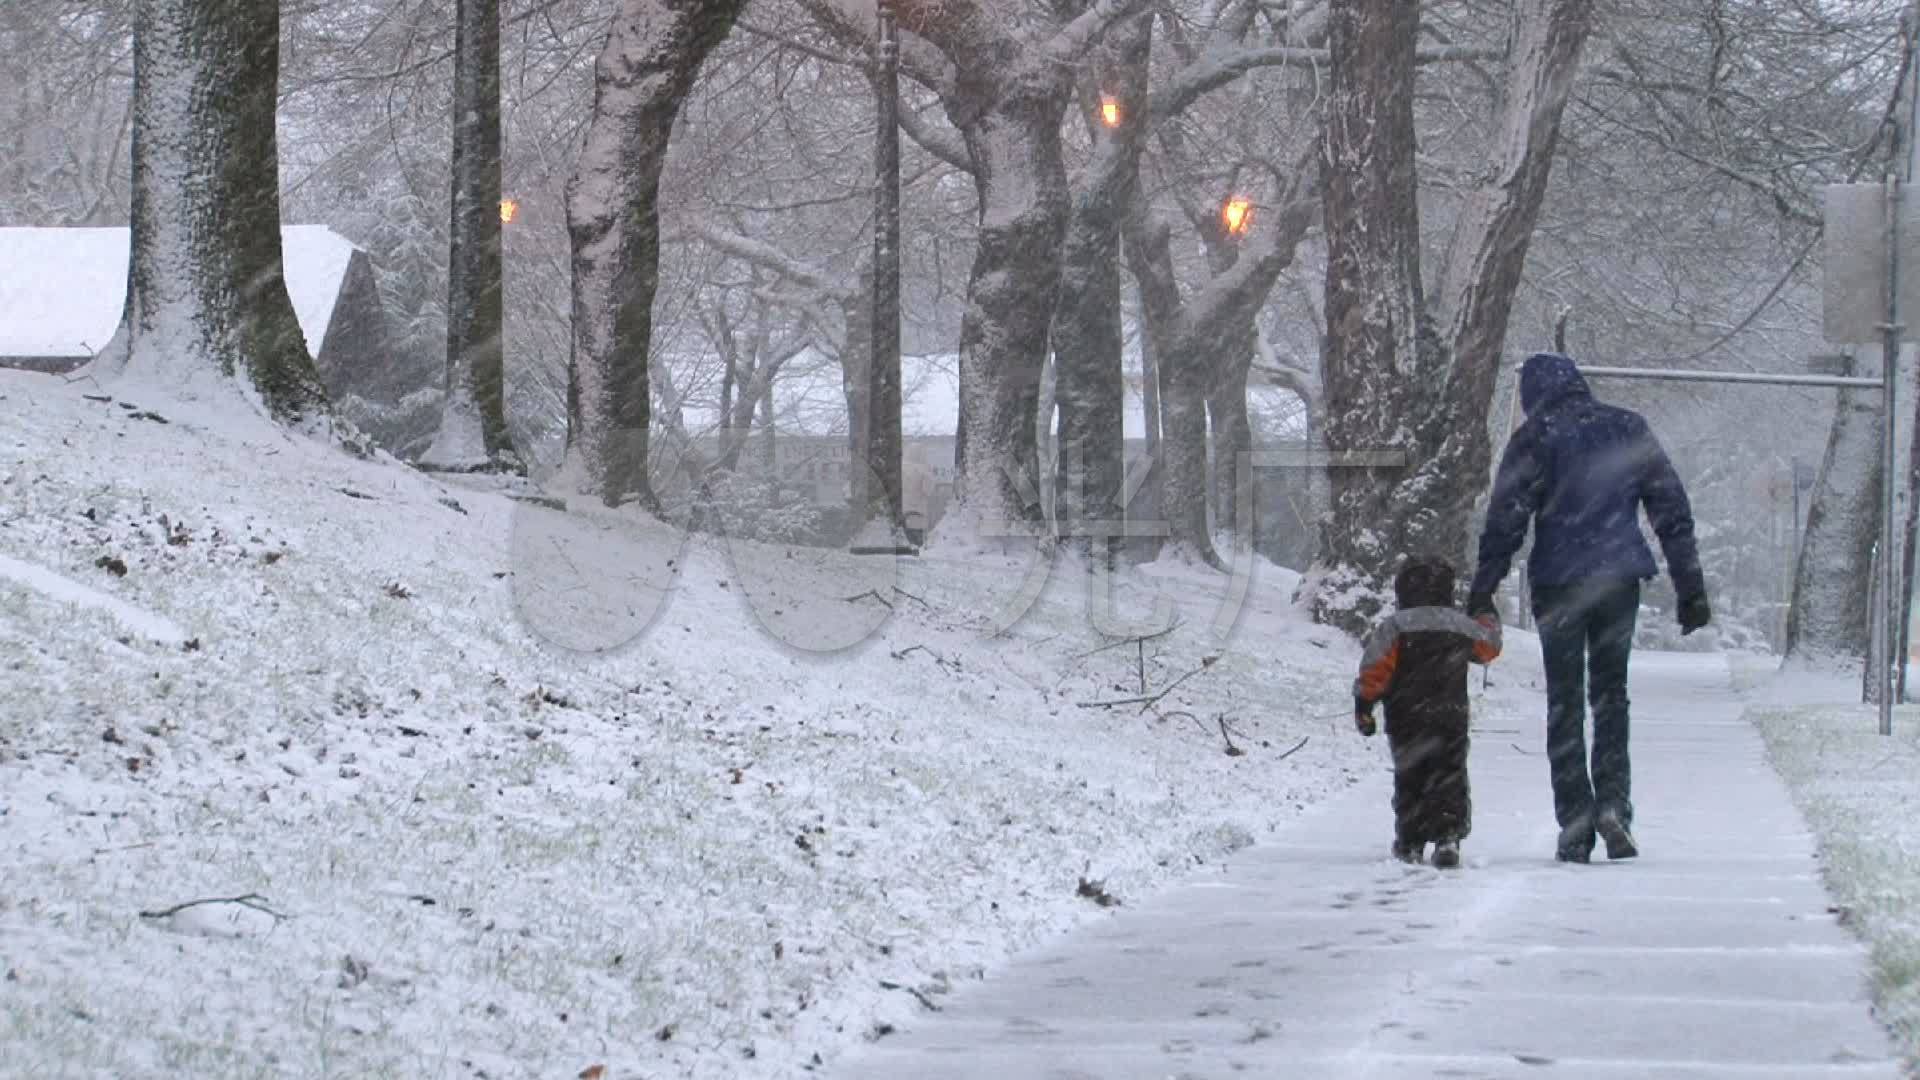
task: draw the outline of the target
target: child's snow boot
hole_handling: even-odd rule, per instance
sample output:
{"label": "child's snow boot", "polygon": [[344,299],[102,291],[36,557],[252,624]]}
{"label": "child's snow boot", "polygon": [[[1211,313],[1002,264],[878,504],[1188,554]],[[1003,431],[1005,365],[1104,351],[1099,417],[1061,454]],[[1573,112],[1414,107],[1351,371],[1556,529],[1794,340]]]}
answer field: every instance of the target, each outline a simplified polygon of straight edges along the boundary
{"label": "child's snow boot", "polygon": [[1396,839],[1392,846],[1392,853],[1394,858],[1404,863],[1412,865],[1420,865],[1424,860],[1424,854],[1425,844],[1421,842],[1407,841]]}
{"label": "child's snow boot", "polygon": [[1450,869],[1459,868],[1461,859],[1458,840],[1446,839],[1436,843],[1432,858],[1432,866],[1441,869]]}

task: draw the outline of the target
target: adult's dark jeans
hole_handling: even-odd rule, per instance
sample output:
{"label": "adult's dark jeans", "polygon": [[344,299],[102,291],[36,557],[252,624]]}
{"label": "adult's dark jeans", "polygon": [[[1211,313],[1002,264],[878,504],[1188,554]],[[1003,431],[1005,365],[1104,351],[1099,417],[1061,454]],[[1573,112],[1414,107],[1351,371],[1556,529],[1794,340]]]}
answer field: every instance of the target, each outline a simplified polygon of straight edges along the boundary
{"label": "adult's dark jeans", "polygon": [[[1557,822],[1563,828],[1580,823],[1591,826],[1597,813],[1612,808],[1627,826],[1632,819],[1629,731],[1628,668],[1641,587],[1637,580],[1591,579],[1558,586],[1535,585],[1532,595],[1548,686],[1548,750]],[[1590,700],[1593,718],[1591,773],[1584,735],[1586,704]]]}

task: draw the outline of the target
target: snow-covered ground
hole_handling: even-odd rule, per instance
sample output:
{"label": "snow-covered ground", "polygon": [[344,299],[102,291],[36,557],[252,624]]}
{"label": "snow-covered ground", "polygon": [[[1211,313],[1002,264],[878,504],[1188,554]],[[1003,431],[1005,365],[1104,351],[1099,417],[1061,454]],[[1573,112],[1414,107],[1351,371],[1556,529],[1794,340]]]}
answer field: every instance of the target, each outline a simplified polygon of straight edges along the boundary
{"label": "snow-covered ground", "polygon": [[[1116,649],[1090,626],[1080,578],[1064,574],[1028,609],[1029,568],[1014,559],[888,561],[697,540],[625,516],[562,514],[334,449],[158,392],[0,371],[0,1074],[12,1076],[558,1076],[752,1078],[801,1075],[1004,960],[1102,910],[1078,893],[1084,878],[1125,901],[1212,866],[1378,765],[1348,726],[1352,646],[1291,613],[1285,573],[1261,567],[1229,632],[1216,629],[1222,581],[1166,565],[1124,586],[1122,609],[1140,614],[1155,587],[1185,620],[1167,637]],[[1081,706],[1168,690],[1154,708]]]}
{"label": "snow-covered ground", "polygon": [[1538,655],[1522,647],[1496,664],[1494,689],[1475,700],[1471,777],[1474,821],[1459,871],[1400,865],[1385,852],[1389,775],[1380,767],[1347,794],[1230,861],[1226,873],[1165,891],[1022,957],[829,1072],[833,1080],[1152,1080],[1247,1077],[1293,1080],[1519,1080],[1539,1076],[1607,1080],[1895,1080],[1904,1066],[1871,1009],[1866,950],[1843,929],[1820,878],[1813,839],[1729,685],[1725,656],[1638,651],[1633,659],[1633,782],[1639,857],[1631,862],[1556,863]]}
{"label": "snow-covered ground", "polygon": [[1863,938],[1871,950],[1876,999],[1881,1016],[1903,1042],[1910,1059],[1920,1064],[1920,708],[1896,708],[1892,737],[1879,736],[1876,711],[1873,706],[1814,704],[1858,697],[1858,675],[1826,681],[1801,674],[1767,688],[1771,702],[1751,714],[1765,736],[1772,760],[1820,841],[1825,875],[1842,920]]}

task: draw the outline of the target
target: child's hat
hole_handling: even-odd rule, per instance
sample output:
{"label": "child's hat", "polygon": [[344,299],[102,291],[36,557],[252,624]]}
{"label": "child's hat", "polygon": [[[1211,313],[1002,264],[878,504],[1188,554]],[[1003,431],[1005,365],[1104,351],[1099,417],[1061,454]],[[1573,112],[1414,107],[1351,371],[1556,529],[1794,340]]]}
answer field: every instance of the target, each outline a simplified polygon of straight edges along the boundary
{"label": "child's hat", "polygon": [[1443,558],[1433,555],[1420,555],[1408,558],[1399,569],[1394,581],[1396,600],[1401,608],[1428,606],[1453,606],[1456,574],[1451,564]]}

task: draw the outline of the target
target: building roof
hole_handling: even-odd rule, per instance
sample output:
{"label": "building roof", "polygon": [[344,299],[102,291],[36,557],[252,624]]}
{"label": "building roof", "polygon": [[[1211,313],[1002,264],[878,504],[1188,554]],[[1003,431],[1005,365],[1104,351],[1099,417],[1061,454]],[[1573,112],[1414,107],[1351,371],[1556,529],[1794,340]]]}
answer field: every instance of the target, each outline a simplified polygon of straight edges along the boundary
{"label": "building roof", "polygon": [[[126,295],[129,230],[125,228],[0,228],[0,356],[90,358],[109,342],[122,317]],[[310,352],[317,355],[322,347],[355,246],[323,225],[294,225],[282,227],[287,289]]]}

